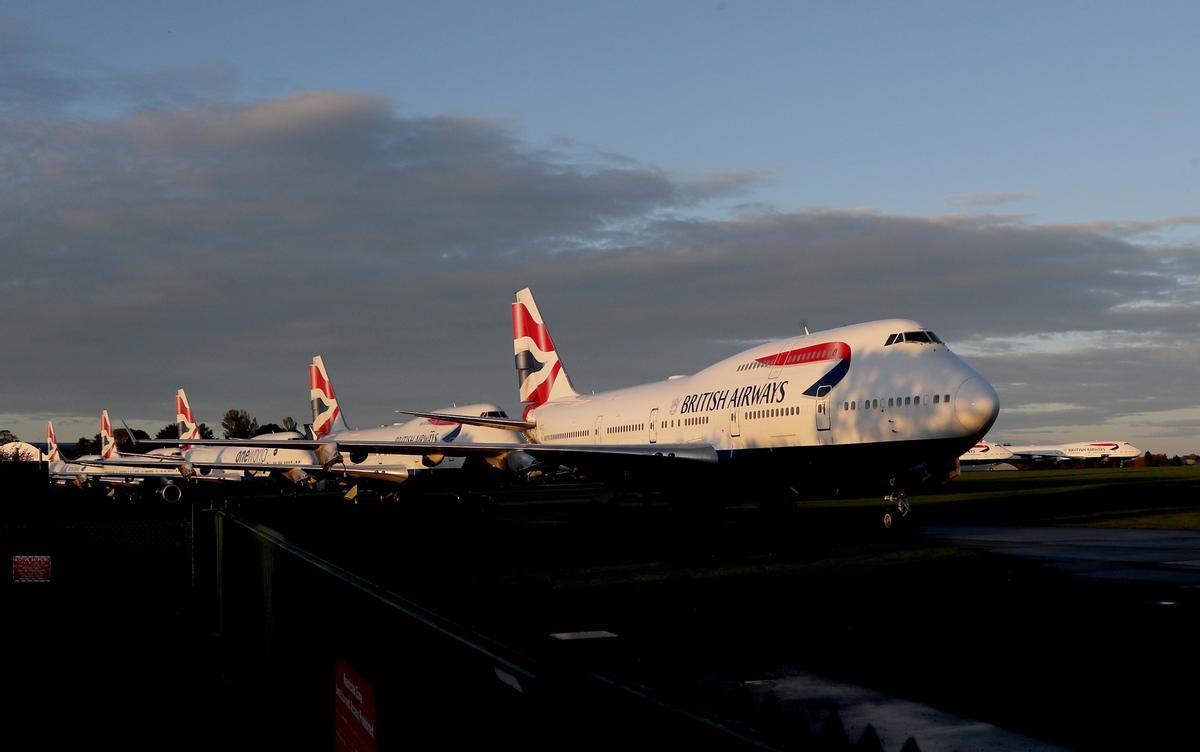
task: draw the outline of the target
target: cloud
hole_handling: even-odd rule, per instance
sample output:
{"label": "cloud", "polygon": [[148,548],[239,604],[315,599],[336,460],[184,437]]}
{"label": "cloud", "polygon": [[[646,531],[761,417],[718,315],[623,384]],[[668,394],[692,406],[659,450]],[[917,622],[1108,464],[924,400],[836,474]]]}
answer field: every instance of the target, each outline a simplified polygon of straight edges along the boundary
{"label": "cloud", "polygon": [[1179,228],[1184,226],[1200,224],[1200,215],[1182,215],[1152,220],[1101,220],[1079,223],[1056,225],[1069,231],[1094,232],[1124,238],[1146,235],[1154,232]]}
{"label": "cloud", "polygon": [[972,208],[984,206],[991,206],[1026,201],[1036,198],[1036,194],[1025,192],[989,192],[987,193],[976,193],[957,195],[946,200],[949,205],[962,208]]}
{"label": "cloud", "polygon": [[[695,370],[754,341],[849,323],[896,316],[917,318],[952,344],[965,342],[977,367],[998,384],[1014,430],[1045,420],[1032,405],[1071,405],[1070,420],[1098,421],[1196,402],[1200,368],[1195,350],[1200,257],[1193,246],[1146,246],[1128,228],[1155,224],[1110,221],[1088,226],[1039,225],[1013,215],[896,216],[865,209],[780,210],[744,201],[766,177],[752,172],[683,178],[629,155],[611,155],[561,137],[545,145],[528,142],[512,122],[483,117],[403,115],[389,99],[357,92],[315,91],[248,103],[210,92],[197,100],[147,92],[144,105],[104,118],[62,114],[87,87],[62,76],[53,107],[27,100],[0,122],[0,288],[8,313],[0,322],[6,366],[0,397],[13,415],[91,415],[104,406],[120,415],[171,415],[174,389],[186,385],[198,415],[211,424],[229,407],[247,408],[261,418],[304,417],[308,358],[323,353],[349,417],[369,424],[391,419],[393,409],[489,399],[515,409],[508,311],[512,290],[532,286],[579,389],[619,387]],[[36,75],[9,74],[13,90],[34,91]],[[40,424],[16,430],[38,436]]]}

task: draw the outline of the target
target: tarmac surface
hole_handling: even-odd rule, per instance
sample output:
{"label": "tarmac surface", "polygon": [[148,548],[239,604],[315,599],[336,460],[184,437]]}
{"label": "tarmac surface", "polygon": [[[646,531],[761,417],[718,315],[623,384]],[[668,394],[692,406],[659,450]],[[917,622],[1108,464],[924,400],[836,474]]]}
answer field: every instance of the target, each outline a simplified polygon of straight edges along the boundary
{"label": "tarmac surface", "polygon": [[818,721],[823,709],[827,712],[836,709],[849,739],[860,739],[869,725],[874,730],[884,750],[897,749],[910,737],[918,741],[921,752],[952,752],[956,750],[988,750],[992,752],[1053,752],[1067,748],[1002,729],[994,725],[945,712],[924,704],[901,699],[856,685],[835,681],[817,674],[800,672],[782,678],[746,682],[756,695],[773,693],[781,703],[803,703],[809,717]]}
{"label": "tarmac surface", "polygon": [[1184,590],[1200,588],[1200,532],[1159,530],[1038,527],[933,526],[923,529],[922,534],[928,538],[942,540],[987,551],[1046,563],[1063,572],[1088,579],[1173,586]]}
{"label": "tarmac surface", "polygon": [[[539,660],[597,672],[761,736],[777,748],[817,748],[833,727],[842,728],[852,747],[870,728],[889,752],[913,737],[922,749],[1165,748],[1193,737],[1193,695],[1184,688],[1200,670],[1194,637],[1200,630],[1200,532],[1045,526],[1044,522],[1103,512],[1100,524],[1116,514],[1194,508],[1196,479],[1165,481],[1124,472],[1106,476],[1127,485],[1096,491],[1094,479],[1047,472],[977,482],[994,496],[917,506],[922,524],[911,535],[884,538],[865,529],[875,511],[843,503],[770,509],[746,504],[700,513],[657,502],[595,503],[588,486],[530,489],[485,511],[390,505],[347,506],[337,495],[245,497],[229,509],[282,532],[289,541]],[[193,531],[212,530],[211,512],[188,519],[186,507],[119,503],[56,492],[0,517],[0,555],[53,554],[55,579],[50,585],[0,583],[0,598],[11,616],[0,628],[19,698],[8,706],[16,720],[0,744],[33,735],[52,748],[83,740],[127,748],[247,749],[286,748],[276,726],[259,719],[260,700],[303,676],[285,673],[269,679],[213,641],[214,605],[197,585],[214,563],[189,556]],[[245,634],[261,641],[268,623],[299,641],[294,616],[315,608],[317,637],[342,614],[293,578],[290,601],[278,586],[297,571],[292,561],[253,547],[225,563],[225,576],[248,587],[249,601],[227,597],[223,618],[248,618]],[[796,747],[779,725],[798,723],[813,742]],[[396,641],[373,611],[361,623]],[[363,659],[361,670],[388,684],[385,670]],[[606,639],[562,640],[562,633],[601,633]],[[323,683],[314,707],[330,713]],[[273,611],[258,607],[274,591]],[[1066,484],[1079,492],[1048,494]],[[455,663],[433,666],[454,675]]]}

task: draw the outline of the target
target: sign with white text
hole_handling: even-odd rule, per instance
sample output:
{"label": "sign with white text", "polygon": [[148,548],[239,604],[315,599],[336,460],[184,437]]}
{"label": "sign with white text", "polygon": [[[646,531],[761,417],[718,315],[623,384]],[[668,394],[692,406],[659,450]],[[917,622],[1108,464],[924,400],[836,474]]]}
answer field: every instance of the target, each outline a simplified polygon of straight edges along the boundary
{"label": "sign with white text", "polygon": [[342,659],[337,658],[335,668],[335,752],[376,752],[376,708],[373,688],[365,681]]}
{"label": "sign with white text", "polygon": [[12,582],[48,583],[51,579],[51,557],[47,555],[13,555],[12,560]]}

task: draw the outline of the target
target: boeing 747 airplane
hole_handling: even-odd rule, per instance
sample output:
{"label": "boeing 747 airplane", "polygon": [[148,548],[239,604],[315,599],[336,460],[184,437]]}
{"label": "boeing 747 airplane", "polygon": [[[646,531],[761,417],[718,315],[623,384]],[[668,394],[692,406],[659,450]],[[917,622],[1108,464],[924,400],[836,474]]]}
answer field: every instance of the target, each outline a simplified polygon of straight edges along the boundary
{"label": "boeing 747 airplane", "polygon": [[[514,350],[521,398],[527,405],[522,420],[484,420],[456,413],[454,420],[522,431],[530,443],[521,449],[539,460],[591,463],[626,470],[656,466],[673,478],[691,476],[704,482],[721,481],[732,487],[839,488],[852,479],[876,481],[893,489],[882,522],[888,527],[908,515],[908,501],[897,485],[914,478],[947,479],[957,474],[957,459],[986,433],[998,416],[999,400],[991,384],[931,331],[915,321],[899,319],[869,322],[768,342],[725,359],[691,375],[603,393],[581,394],[573,385],[529,288],[518,292],[512,310]],[[484,451],[485,445],[438,446],[428,449],[450,453]]]}

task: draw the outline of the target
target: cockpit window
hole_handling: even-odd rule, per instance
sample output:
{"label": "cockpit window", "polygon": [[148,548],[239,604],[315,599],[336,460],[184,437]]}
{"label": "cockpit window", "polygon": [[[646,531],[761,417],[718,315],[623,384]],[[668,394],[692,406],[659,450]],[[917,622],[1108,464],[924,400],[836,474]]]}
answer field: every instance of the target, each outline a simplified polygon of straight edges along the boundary
{"label": "cockpit window", "polygon": [[890,334],[884,346],[888,346],[905,342],[935,343],[944,345],[944,343],[936,334],[931,331],[916,331],[909,332]]}
{"label": "cockpit window", "polygon": [[498,410],[496,411],[487,411],[482,413],[481,417],[486,417],[505,418],[507,417],[506,413],[502,410]]}

